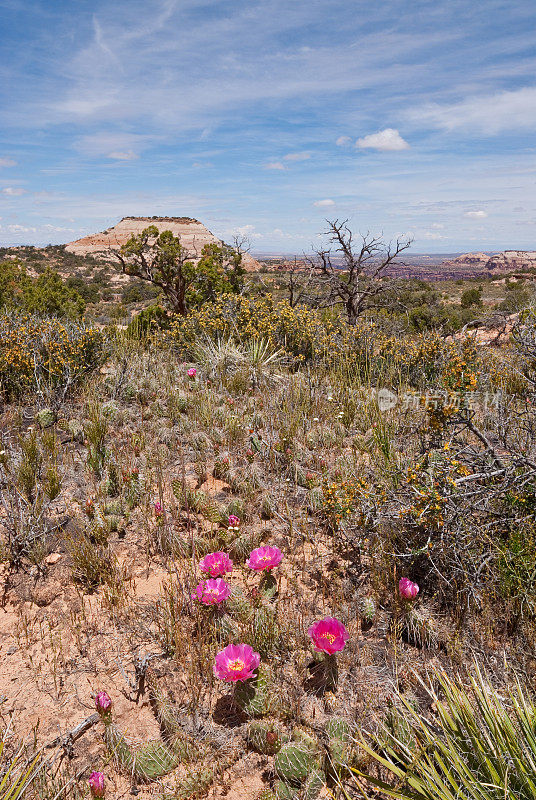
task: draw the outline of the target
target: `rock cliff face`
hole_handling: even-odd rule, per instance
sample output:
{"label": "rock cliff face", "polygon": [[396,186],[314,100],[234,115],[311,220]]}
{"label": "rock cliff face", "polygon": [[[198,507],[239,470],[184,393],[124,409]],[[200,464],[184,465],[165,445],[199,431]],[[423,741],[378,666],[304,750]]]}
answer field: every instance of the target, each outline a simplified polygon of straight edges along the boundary
{"label": "rock cliff face", "polygon": [[[131,236],[140,234],[146,227],[153,225],[157,227],[159,231],[170,230],[176,236],[180,236],[181,242],[193,258],[199,257],[204,246],[208,244],[222,244],[222,240],[218,238],[196,219],[185,217],[125,217],[114,226],[100,233],[93,234],[72,242],[66,245],[66,250],[78,255],[88,255],[103,254],[110,249],[118,249],[127,242]],[[261,267],[249,254],[245,254],[243,259],[244,267],[249,270],[255,270]]]}
{"label": "rock cliff face", "polygon": [[532,267],[536,267],[536,252],[532,251],[521,251],[514,250],[507,251],[494,255],[488,260],[487,269],[491,270],[504,271],[522,270]]}

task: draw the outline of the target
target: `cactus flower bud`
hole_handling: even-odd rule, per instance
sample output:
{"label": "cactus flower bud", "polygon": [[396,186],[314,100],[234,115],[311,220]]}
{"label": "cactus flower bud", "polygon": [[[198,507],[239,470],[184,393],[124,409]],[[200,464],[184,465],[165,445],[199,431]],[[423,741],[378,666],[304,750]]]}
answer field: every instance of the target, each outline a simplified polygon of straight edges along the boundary
{"label": "cactus flower bud", "polygon": [[97,710],[101,716],[107,715],[111,711],[112,705],[112,701],[107,692],[102,691],[98,693],[95,698],[95,705]]}
{"label": "cactus flower bud", "polygon": [[92,796],[92,797],[97,798],[103,798],[105,795],[105,779],[103,773],[94,771],[91,774],[88,781]]}
{"label": "cactus flower bud", "polygon": [[[235,531],[239,529],[240,521],[240,519],[235,515],[231,514],[228,519],[228,524],[229,530],[235,530]],[[227,462],[228,465],[228,459],[223,459],[223,462]]]}
{"label": "cactus flower bud", "polygon": [[416,597],[419,592],[419,587],[417,583],[413,582],[407,577],[402,577],[399,582],[399,592],[401,597],[408,600],[412,600]]}

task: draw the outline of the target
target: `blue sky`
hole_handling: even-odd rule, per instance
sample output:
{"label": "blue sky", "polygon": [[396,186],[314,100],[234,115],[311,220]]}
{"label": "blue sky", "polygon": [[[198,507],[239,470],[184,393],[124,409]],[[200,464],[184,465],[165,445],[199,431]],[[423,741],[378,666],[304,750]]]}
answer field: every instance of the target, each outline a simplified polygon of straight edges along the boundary
{"label": "blue sky", "polygon": [[185,215],[197,217],[227,241],[236,233],[248,234],[253,251],[301,253],[317,243],[327,218],[349,218],[355,231],[414,236],[414,252],[450,252],[466,250],[536,249],[536,6],[532,0],[375,0],[263,0],[0,0],[0,243],[62,243],[109,226],[125,215]]}

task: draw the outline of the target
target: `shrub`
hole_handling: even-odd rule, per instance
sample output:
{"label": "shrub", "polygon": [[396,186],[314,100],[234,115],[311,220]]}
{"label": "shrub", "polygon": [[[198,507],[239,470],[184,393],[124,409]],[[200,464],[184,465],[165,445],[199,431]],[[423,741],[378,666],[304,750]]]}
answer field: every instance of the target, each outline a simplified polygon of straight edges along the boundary
{"label": "shrub", "polygon": [[75,319],[81,318],[85,309],[85,300],[73,285],[63,282],[59,274],[47,267],[36,279],[31,278],[17,262],[8,261],[1,264],[0,291],[0,306],[18,309],[28,313],[44,315],[53,315]]}
{"label": "shrub", "polygon": [[20,396],[29,391],[35,391],[41,396],[52,390],[65,393],[73,385],[101,364],[105,351],[105,340],[101,331],[83,324],[62,322],[54,318],[44,319],[31,315],[3,312],[0,316],[0,392],[8,398]]}
{"label": "shrub", "polygon": [[240,296],[224,295],[217,298],[215,302],[205,304],[198,310],[183,318],[174,319],[172,327],[172,336],[175,343],[185,353],[191,353],[199,340],[208,337],[221,340],[230,338],[245,339],[263,338],[273,346],[284,348],[286,352],[302,359],[308,359],[329,353],[335,345],[336,334],[343,329],[338,319],[300,305],[292,307],[285,301],[275,302],[273,297],[251,298]]}

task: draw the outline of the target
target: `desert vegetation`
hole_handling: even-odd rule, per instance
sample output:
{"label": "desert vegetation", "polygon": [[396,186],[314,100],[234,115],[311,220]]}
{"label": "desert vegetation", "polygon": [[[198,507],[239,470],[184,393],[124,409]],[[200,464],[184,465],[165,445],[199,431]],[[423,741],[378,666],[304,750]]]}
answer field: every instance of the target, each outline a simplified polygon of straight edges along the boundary
{"label": "desert vegetation", "polygon": [[7,262],[0,284],[0,553],[2,574],[0,798],[163,796],[169,800],[206,797],[261,800],[312,800],[316,797],[491,800],[536,798],[536,758],[534,689],[536,600],[536,321],[529,290],[517,299],[515,320],[499,344],[480,345],[469,329],[444,322],[453,308],[463,317],[483,313],[489,286],[465,282],[445,307],[436,287],[389,279],[377,272],[377,256],[391,258],[376,239],[354,264],[348,230],[339,226],[338,246],[349,245],[347,270],[335,271],[326,250],[317,254],[318,285],[300,285],[308,276],[243,275],[238,251],[207,250],[197,265],[186,261],[175,238],[148,235],[123,250],[124,270],[136,274],[150,263],[143,282],[162,291],[137,301],[138,316],[125,325],[99,320],[81,286],[45,271],[30,276],[19,263]]}

